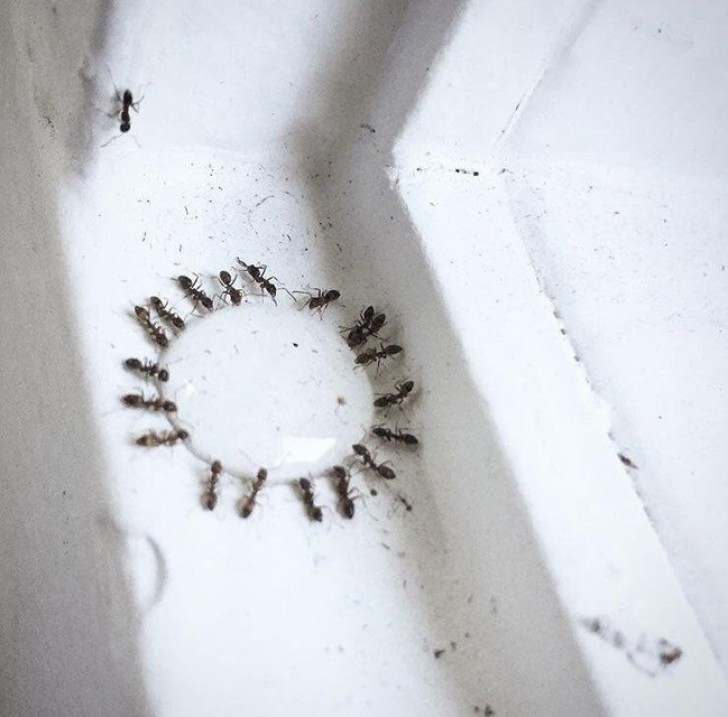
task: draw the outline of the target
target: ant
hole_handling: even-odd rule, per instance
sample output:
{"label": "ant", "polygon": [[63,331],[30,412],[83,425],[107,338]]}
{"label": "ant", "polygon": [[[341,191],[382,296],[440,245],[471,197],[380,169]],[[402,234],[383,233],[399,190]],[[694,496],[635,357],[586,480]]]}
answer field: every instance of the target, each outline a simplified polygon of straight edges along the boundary
{"label": "ant", "polygon": [[127,407],[143,409],[154,411],[176,412],[177,408],[176,404],[170,400],[166,400],[160,397],[154,398],[148,398],[141,394],[127,394],[122,397],[122,401]]}
{"label": "ant", "polygon": [[295,291],[292,293],[308,294],[310,298],[306,303],[306,306],[311,310],[322,310],[331,303],[339,299],[341,295],[339,291],[335,289],[322,290],[320,289],[314,289],[318,294],[314,296],[304,291]]}
{"label": "ant", "polygon": [[267,269],[267,265],[257,265],[247,264],[238,258],[237,260],[241,267],[247,272],[251,279],[255,282],[265,291],[269,294],[276,304],[277,287],[272,283],[272,279],[279,280],[275,276],[266,278],[264,275]]}
{"label": "ant", "polygon": [[156,310],[159,316],[173,326],[176,330],[183,330],[185,327],[185,322],[178,314],[167,308],[169,302],[163,302],[158,296],[151,296],[150,301]]}
{"label": "ant", "polygon": [[322,508],[316,505],[312,482],[307,478],[300,478],[299,483],[303,496],[303,501],[310,519],[319,522],[323,520]]}
{"label": "ant", "polygon": [[352,327],[348,327],[347,344],[350,348],[354,348],[364,344],[370,336],[377,336],[377,332],[382,329],[386,322],[386,315],[383,313],[375,313],[374,306],[367,306],[360,314],[359,321]]}
{"label": "ant", "polygon": [[149,376],[156,376],[160,381],[165,382],[170,378],[167,369],[159,368],[159,364],[147,361],[143,362],[136,358],[128,358],[124,364],[127,369],[140,372],[148,375]]}
{"label": "ant", "polygon": [[159,434],[154,431],[152,431],[137,438],[136,444],[144,447],[171,446],[175,445],[179,441],[184,441],[189,437],[189,433],[183,429],[167,432]]}
{"label": "ant", "polygon": [[411,512],[413,509],[412,505],[411,505],[405,497],[400,494],[397,494],[397,499],[404,505],[407,512]]}
{"label": "ant", "polygon": [[177,279],[182,289],[186,292],[186,296],[190,297],[194,300],[195,304],[199,303],[210,312],[213,308],[213,304],[212,300],[198,285],[198,278],[197,276],[193,282],[187,275],[180,275]]}
{"label": "ant", "polygon": [[382,425],[373,426],[371,430],[374,435],[386,441],[394,441],[402,443],[409,446],[415,446],[419,444],[418,439],[412,434],[404,432],[400,429],[393,430]]}
{"label": "ant", "polygon": [[117,99],[122,105],[119,115],[121,121],[120,126],[120,132],[125,133],[129,131],[131,127],[131,124],[129,110],[131,108],[138,112],[138,107],[141,101],[141,99],[135,102],[133,100],[133,95],[130,89],[126,89],[120,97],[117,89],[116,94]]}
{"label": "ant", "polygon": [[222,471],[222,463],[218,460],[214,460],[210,466],[210,474],[207,480],[207,489],[202,496],[202,501],[203,505],[206,509],[211,511],[215,508],[218,499],[217,492],[217,486],[220,474]]}
{"label": "ant", "polygon": [[372,348],[357,355],[355,362],[358,365],[368,365],[377,362],[377,371],[381,361],[391,356],[398,354],[403,351],[402,347],[395,344],[391,344],[387,346],[380,344],[380,349]]}
{"label": "ant", "polygon": [[411,393],[414,388],[414,381],[411,380],[395,383],[395,393],[388,393],[381,396],[375,400],[373,405],[377,408],[388,408],[389,406],[401,404]]}
{"label": "ant", "polygon": [[251,514],[255,506],[257,496],[265,484],[267,477],[267,471],[265,468],[261,468],[258,472],[252,488],[251,492],[244,501],[240,512],[241,518],[248,518]]}
{"label": "ant", "polygon": [[350,480],[350,476],[347,470],[343,466],[337,465],[330,468],[330,473],[336,482],[335,487],[337,493],[339,497],[339,506],[342,513],[347,519],[353,519],[355,512],[355,505],[351,495]]}
{"label": "ant", "polygon": [[168,346],[168,337],[162,328],[151,320],[149,312],[147,308],[139,306],[135,306],[134,311],[138,320],[152,338],[159,346],[164,347]]}
{"label": "ant", "polygon": [[361,460],[365,466],[373,470],[384,479],[388,480],[392,480],[396,478],[396,474],[394,470],[383,463],[378,465],[367,447],[361,444],[353,444],[352,448],[354,452]]}
{"label": "ant", "polygon": [[228,295],[232,303],[236,306],[241,304],[243,294],[241,290],[233,286],[235,280],[228,271],[223,270],[219,272],[219,280],[223,287],[224,287],[223,296]]}

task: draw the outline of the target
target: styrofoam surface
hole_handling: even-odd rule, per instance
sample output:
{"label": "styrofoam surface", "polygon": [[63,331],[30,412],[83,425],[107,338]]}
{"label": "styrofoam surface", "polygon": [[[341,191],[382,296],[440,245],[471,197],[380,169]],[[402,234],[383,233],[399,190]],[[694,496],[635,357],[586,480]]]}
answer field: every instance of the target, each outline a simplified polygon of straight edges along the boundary
{"label": "styrofoam surface", "polygon": [[[8,252],[2,292],[14,354],[3,352],[3,373],[16,415],[4,419],[9,489],[3,510],[5,584],[1,625],[4,644],[2,701],[10,714],[288,714],[472,714],[490,704],[497,714],[717,714],[727,702],[725,682],[691,608],[716,641],[725,621],[705,619],[711,596],[685,581],[679,557],[663,520],[655,523],[671,565],[616,454],[631,430],[644,430],[642,384],[622,380],[628,365],[617,350],[610,355],[584,315],[600,296],[568,302],[547,282],[580,251],[542,249],[571,219],[538,224],[529,216],[535,182],[551,191],[536,202],[559,208],[575,187],[526,159],[530,134],[514,132],[539,82],[593,22],[609,24],[625,10],[564,2],[542,14],[535,3],[323,3],[261,8],[220,3],[192,6],[171,3],[8,8],[3,33],[16,58],[6,86],[17,102],[3,104],[10,160],[0,178],[15,201],[6,223],[19,248]],[[130,310],[145,297],[158,293],[185,310],[173,277],[195,271],[212,294],[215,274],[239,258],[265,264],[288,288],[337,287],[343,306],[312,326],[334,326],[373,302],[390,316],[390,336],[405,347],[404,359],[370,378],[376,392],[407,374],[419,388],[405,419],[422,440],[421,450],[406,455],[381,447],[378,452],[396,462],[398,479],[357,503],[356,520],[348,521],[330,509],[321,525],[309,523],[291,485],[270,486],[247,522],[235,513],[245,485],[226,475],[215,512],[202,511],[199,498],[209,467],[181,446],[143,451],[132,439],[165,420],[124,409],[119,395],[143,386],[120,366],[125,357],[154,355]],[[242,414],[249,433],[315,415],[303,399],[289,405],[278,395]],[[585,628],[596,617],[631,648],[665,637],[682,648],[683,658],[666,667],[645,647],[631,663],[626,653]],[[115,83],[144,97],[129,134],[121,137],[106,115]],[[200,380],[235,381],[213,342],[200,349]],[[649,430],[636,463],[668,461]],[[614,196],[602,190],[576,217],[584,227]],[[336,497],[322,480],[318,496],[331,507]],[[294,396],[295,375],[285,376],[280,391]],[[510,150],[520,152],[509,173],[500,173]],[[245,343],[244,322],[224,328]],[[242,363],[246,371],[266,371],[264,360]],[[282,295],[277,311],[300,312]],[[619,310],[601,318],[618,331]],[[644,304],[657,293],[624,295]],[[674,565],[687,588],[689,605],[673,572]],[[584,289],[597,284],[597,261]],[[17,158],[32,155],[35,174]],[[43,384],[47,398],[26,395]],[[573,360],[576,346],[588,372]],[[579,280],[564,270],[564,286]]]}

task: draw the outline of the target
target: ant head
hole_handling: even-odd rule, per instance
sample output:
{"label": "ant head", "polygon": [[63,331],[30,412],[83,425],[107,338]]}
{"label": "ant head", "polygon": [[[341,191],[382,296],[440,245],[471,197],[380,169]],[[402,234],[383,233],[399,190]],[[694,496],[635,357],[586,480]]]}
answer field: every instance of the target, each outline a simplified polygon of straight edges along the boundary
{"label": "ant head", "polygon": [[190,289],[192,287],[193,283],[191,279],[185,275],[178,276],[178,281],[182,288],[186,290]]}
{"label": "ant head", "polygon": [[217,474],[219,474],[222,470],[222,465],[220,461],[218,460],[214,460],[211,464],[211,469],[212,473]]}
{"label": "ant head", "polygon": [[166,369],[162,369],[160,370],[159,370],[157,375],[160,381],[163,382],[167,382],[169,378],[169,373]]}
{"label": "ant head", "polygon": [[299,479],[299,484],[301,488],[304,492],[308,492],[312,488],[311,481],[308,479],[304,477]]}
{"label": "ant head", "polygon": [[133,96],[131,91],[128,89],[126,89],[123,94],[123,100],[122,98],[123,103],[128,105],[132,104],[133,100]]}
{"label": "ant head", "polygon": [[210,491],[206,491],[202,496],[202,504],[205,509],[212,511],[215,507],[217,503],[217,498],[216,494]]}
{"label": "ant head", "polygon": [[332,477],[339,479],[345,479],[347,476],[347,469],[340,465],[336,465],[331,467],[329,472]]}
{"label": "ant head", "polygon": [[136,315],[140,320],[145,321],[149,320],[149,311],[145,307],[139,306],[135,306],[134,309]]}
{"label": "ant head", "polygon": [[219,279],[223,285],[228,286],[232,283],[232,279],[231,274],[227,271],[224,270],[219,272]]}
{"label": "ant head", "polygon": [[183,441],[189,438],[189,432],[184,429],[181,429],[177,431],[177,437],[181,440]]}

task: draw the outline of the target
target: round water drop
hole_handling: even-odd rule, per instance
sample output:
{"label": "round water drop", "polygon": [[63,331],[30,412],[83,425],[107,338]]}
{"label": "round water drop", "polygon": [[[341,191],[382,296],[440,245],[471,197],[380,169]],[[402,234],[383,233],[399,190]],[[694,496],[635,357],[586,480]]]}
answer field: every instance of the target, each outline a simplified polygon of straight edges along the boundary
{"label": "round water drop", "polygon": [[191,323],[171,344],[161,359],[169,368],[169,380],[162,388],[165,397],[175,401],[178,408],[172,422],[190,433],[189,448],[204,461],[220,460],[228,474],[253,478],[260,467],[268,469],[270,482],[319,473],[344,459],[371,424],[373,395],[366,371],[354,371],[354,356],[334,326],[309,312],[262,303],[220,309]]}

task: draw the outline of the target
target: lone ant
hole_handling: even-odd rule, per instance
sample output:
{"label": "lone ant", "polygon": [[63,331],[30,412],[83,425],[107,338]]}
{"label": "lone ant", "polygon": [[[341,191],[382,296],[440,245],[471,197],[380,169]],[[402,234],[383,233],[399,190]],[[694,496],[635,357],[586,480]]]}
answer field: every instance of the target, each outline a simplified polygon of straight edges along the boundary
{"label": "lone ant", "polygon": [[116,96],[117,100],[121,105],[121,109],[119,110],[120,126],[120,132],[125,133],[129,131],[131,127],[131,123],[129,111],[130,108],[137,112],[139,111],[138,108],[142,98],[134,103],[132,91],[126,88],[121,96],[116,89]]}
{"label": "lone ant", "polygon": [[207,488],[202,497],[202,503],[205,509],[212,511],[215,507],[218,499],[217,492],[217,486],[222,469],[222,463],[218,460],[214,460],[210,466],[210,474],[206,482]]}
{"label": "lone ant", "polygon": [[318,289],[314,289],[317,293],[316,295],[312,295],[308,292],[302,291],[295,291],[292,293],[302,294],[306,294],[310,297],[306,303],[306,305],[311,311],[318,310],[322,311],[331,303],[339,299],[341,295],[339,291],[335,289],[330,289],[324,290]]}
{"label": "lone ant", "polygon": [[412,434],[404,432],[400,429],[393,430],[383,425],[379,425],[372,427],[371,431],[377,437],[387,441],[393,441],[402,443],[409,446],[415,446],[419,444],[418,439]]}
{"label": "lone ant", "polygon": [[176,412],[178,407],[173,401],[164,399],[160,397],[154,398],[149,398],[141,394],[125,394],[121,399],[125,406],[132,408],[144,409],[153,411]]}
{"label": "lone ant", "polygon": [[395,392],[385,394],[376,399],[373,405],[377,408],[387,408],[394,405],[401,405],[404,400],[411,394],[414,388],[414,381],[410,380],[395,383]]}
{"label": "lone ant", "polygon": [[199,303],[210,312],[213,308],[213,303],[211,298],[199,287],[198,283],[199,279],[196,277],[194,281],[185,275],[181,275],[176,279],[182,288],[186,293],[185,295],[192,298],[195,304]]}
{"label": "lone ant", "polygon": [[379,349],[373,348],[363,352],[357,355],[355,362],[358,365],[369,365],[376,362],[378,371],[381,361],[387,358],[400,353],[404,350],[401,346],[394,344],[387,345],[381,344]]}
{"label": "lone ant", "polygon": [[247,264],[238,258],[237,261],[245,272],[246,271],[250,278],[269,294],[276,304],[277,287],[272,282],[273,279],[278,280],[276,276],[270,277],[265,277],[264,274],[267,269],[267,265],[259,265]]}
{"label": "lone ant", "polygon": [[112,112],[106,114],[110,117],[117,118],[120,123],[119,128],[121,134],[113,137],[103,144],[104,147],[131,129],[131,119],[129,110],[134,109],[135,113],[139,111],[138,107],[144,97],[134,102],[132,91],[127,89],[122,93],[115,87],[114,91],[115,95],[116,104]]}
{"label": "lone ant", "polygon": [[159,346],[164,347],[168,346],[168,338],[163,328],[154,323],[151,319],[148,309],[141,306],[135,306],[134,310],[137,318],[140,323],[150,336]]}
{"label": "lone ant", "polygon": [[153,377],[155,376],[162,382],[168,381],[169,377],[168,369],[160,368],[158,363],[154,363],[147,361],[143,362],[136,358],[128,358],[124,363],[125,367],[130,370],[136,371]]}
{"label": "lone ant", "polygon": [[354,326],[343,329],[348,332],[346,341],[349,348],[355,348],[364,344],[370,336],[377,336],[377,332],[382,329],[386,322],[386,315],[383,313],[376,313],[373,306],[367,306],[360,314],[359,320]]}
{"label": "lone ant", "polygon": [[219,280],[224,288],[222,296],[228,295],[232,303],[236,306],[240,305],[242,300],[242,291],[239,289],[233,286],[235,280],[228,271],[223,270],[219,272]]}
{"label": "lone ant", "polygon": [[365,466],[375,471],[378,475],[387,480],[392,480],[396,478],[396,474],[394,470],[383,463],[378,465],[367,447],[361,444],[353,444],[352,449]]}
{"label": "lone ant", "polygon": [[347,470],[343,466],[337,465],[330,469],[330,474],[335,481],[335,489],[339,498],[339,507],[343,515],[349,519],[353,519],[355,512],[355,505],[351,496],[352,490],[350,487],[350,476]]}
{"label": "lone ant", "polygon": [[265,484],[267,477],[267,471],[264,467],[258,471],[256,479],[253,483],[251,492],[244,501],[240,511],[241,518],[248,518],[251,514],[256,504],[256,500],[259,493]]}
{"label": "lone ant", "polygon": [[321,508],[315,504],[315,497],[312,482],[307,478],[299,478],[299,485],[302,492],[303,501],[309,518],[314,521],[321,522],[323,519],[323,513]]}
{"label": "lone ant", "polygon": [[169,302],[163,302],[158,296],[151,296],[150,301],[161,318],[166,321],[176,329],[182,331],[185,327],[185,322],[177,313],[167,308]]}
{"label": "lone ant", "polygon": [[397,499],[404,505],[407,512],[411,512],[413,509],[412,505],[411,505],[405,497],[400,494],[397,494]]}
{"label": "lone ant", "polygon": [[143,447],[173,446],[180,441],[184,441],[189,437],[189,433],[183,429],[160,433],[153,431],[143,435],[136,439],[136,444]]}

